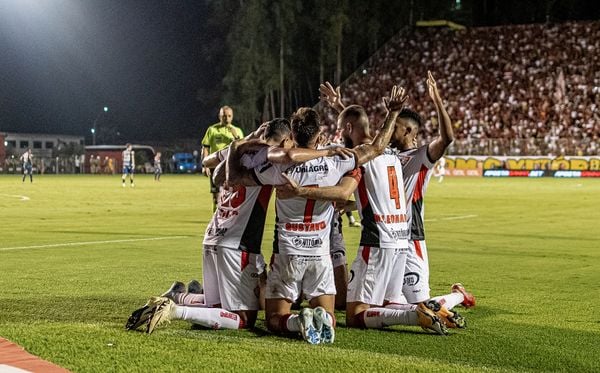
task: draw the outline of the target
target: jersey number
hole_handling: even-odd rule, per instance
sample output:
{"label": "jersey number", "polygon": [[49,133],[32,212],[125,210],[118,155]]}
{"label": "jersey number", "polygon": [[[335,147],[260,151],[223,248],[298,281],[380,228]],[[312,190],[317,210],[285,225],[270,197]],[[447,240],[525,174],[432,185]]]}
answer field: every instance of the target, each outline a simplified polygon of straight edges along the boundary
{"label": "jersey number", "polygon": [[396,208],[399,209],[401,208],[399,191],[398,188],[398,182],[397,177],[396,170],[394,166],[387,166],[388,174],[389,190],[390,198],[394,200],[396,204]]}
{"label": "jersey number", "polygon": [[[306,202],[304,213],[304,218],[303,222],[306,223],[311,223],[314,210],[314,205],[315,207],[316,200],[312,199],[307,199]],[[314,184],[315,185],[307,185],[303,187],[312,188],[318,188],[318,185]]]}

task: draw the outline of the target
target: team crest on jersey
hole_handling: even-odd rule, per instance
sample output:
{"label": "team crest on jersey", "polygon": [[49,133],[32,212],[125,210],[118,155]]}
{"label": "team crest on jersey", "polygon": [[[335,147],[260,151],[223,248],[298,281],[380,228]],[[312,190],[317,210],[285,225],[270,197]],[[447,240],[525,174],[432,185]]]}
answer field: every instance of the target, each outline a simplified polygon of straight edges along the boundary
{"label": "team crest on jersey", "polygon": [[407,286],[414,286],[419,283],[420,277],[418,273],[413,272],[409,272],[404,275],[404,285]]}
{"label": "team crest on jersey", "polygon": [[397,154],[397,157],[402,165],[403,166],[404,166],[414,157],[412,156],[402,154]]}

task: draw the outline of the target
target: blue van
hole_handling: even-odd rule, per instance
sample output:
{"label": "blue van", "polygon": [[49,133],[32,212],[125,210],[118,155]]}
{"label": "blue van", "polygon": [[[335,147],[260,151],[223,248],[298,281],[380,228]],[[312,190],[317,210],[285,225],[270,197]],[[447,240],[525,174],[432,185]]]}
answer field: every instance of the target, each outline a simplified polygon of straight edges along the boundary
{"label": "blue van", "polygon": [[194,156],[190,153],[174,153],[173,157],[175,168],[176,173],[193,173],[197,171],[198,165]]}

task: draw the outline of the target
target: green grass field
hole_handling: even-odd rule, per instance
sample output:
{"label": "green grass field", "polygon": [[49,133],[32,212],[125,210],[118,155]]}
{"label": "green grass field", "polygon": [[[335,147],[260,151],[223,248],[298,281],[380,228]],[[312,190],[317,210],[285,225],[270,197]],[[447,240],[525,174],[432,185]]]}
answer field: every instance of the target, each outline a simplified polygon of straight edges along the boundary
{"label": "green grass field", "polygon": [[[135,371],[394,371],[600,371],[600,180],[447,178],[441,185],[433,181],[426,197],[427,231],[433,295],[446,293],[453,282],[460,281],[477,296],[477,308],[460,311],[468,319],[469,329],[451,332],[447,337],[432,335],[410,327],[395,327],[383,331],[346,329],[340,313],[335,345],[311,346],[300,340],[270,335],[264,327],[264,314],[260,313],[257,331],[193,330],[187,322],[176,321],[150,335],[122,329],[129,314],[150,296],[162,293],[175,280],[201,279],[201,247],[203,232],[212,212],[206,177],[164,175],[162,183],[154,183],[150,177],[138,176],[135,189],[122,188],[118,176],[37,176],[33,184],[22,184],[19,176],[0,176],[0,335],[25,347],[29,352],[76,372]],[[359,229],[344,228],[350,262],[355,257]],[[263,253],[270,258],[273,224],[273,214],[267,219]]]}

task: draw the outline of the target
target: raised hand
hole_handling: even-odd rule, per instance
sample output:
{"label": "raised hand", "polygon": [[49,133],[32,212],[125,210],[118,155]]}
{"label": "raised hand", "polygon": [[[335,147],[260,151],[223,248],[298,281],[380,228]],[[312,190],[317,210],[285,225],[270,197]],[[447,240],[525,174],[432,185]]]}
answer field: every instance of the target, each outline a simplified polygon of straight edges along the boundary
{"label": "raised hand", "polygon": [[442,101],[441,97],[437,88],[436,82],[431,72],[432,71],[428,71],[428,77],[427,81],[428,91],[429,95],[436,105],[442,105]]}
{"label": "raised hand", "polygon": [[264,122],[252,133],[252,137],[253,139],[257,139],[261,137],[266,131],[269,125],[269,122]]}
{"label": "raised hand", "polygon": [[340,87],[335,88],[328,82],[324,82],[326,83],[320,85],[319,89],[320,95],[321,93],[320,99],[327,102],[330,107],[336,110],[340,111],[344,109],[344,106],[342,102],[342,97]]}
{"label": "raised hand", "polygon": [[383,97],[383,102],[385,107],[388,112],[401,111],[404,107],[407,100],[409,96],[405,94],[405,89],[401,87],[394,85],[389,96],[387,97]]}

